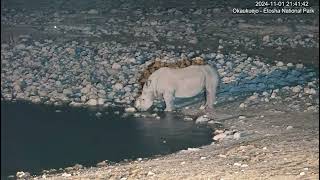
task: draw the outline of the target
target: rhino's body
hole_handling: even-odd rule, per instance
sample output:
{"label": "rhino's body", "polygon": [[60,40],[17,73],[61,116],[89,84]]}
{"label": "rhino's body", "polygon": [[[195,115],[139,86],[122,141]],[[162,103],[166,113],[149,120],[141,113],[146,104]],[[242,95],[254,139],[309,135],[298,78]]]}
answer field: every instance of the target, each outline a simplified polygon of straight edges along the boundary
{"label": "rhino's body", "polygon": [[215,99],[217,86],[218,84],[218,75],[215,69],[208,65],[202,65],[198,66],[190,66],[185,68],[179,69],[173,69],[165,67],[160,69],[156,71],[149,77],[147,82],[143,88],[142,95],[137,99],[136,103],[136,107],[141,110],[146,110],[151,107],[151,106],[155,97],[163,97],[165,101],[166,105],[166,111],[170,111],[173,110],[173,102],[175,97],[181,98],[185,98],[192,97],[198,94],[204,90],[206,90],[206,106],[212,109]]}

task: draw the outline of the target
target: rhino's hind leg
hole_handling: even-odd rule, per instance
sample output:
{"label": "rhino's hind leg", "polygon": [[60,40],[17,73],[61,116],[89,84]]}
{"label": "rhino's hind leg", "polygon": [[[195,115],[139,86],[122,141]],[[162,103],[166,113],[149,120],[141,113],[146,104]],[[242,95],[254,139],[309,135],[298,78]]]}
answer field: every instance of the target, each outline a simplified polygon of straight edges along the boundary
{"label": "rhino's hind leg", "polygon": [[173,111],[174,109],[174,94],[171,92],[166,92],[163,97],[164,97],[164,102],[165,100],[166,107],[164,111]]}
{"label": "rhino's hind leg", "polygon": [[[212,80],[211,78],[208,78],[206,81],[206,109],[213,109],[213,106],[216,99],[216,91],[218,83],[217,79]],[[211,81],[209,80],[211,79]]]}
{"label": "rhino's hind leg", "polygon": [[214,110],[213,106],[215,101],[216,95],[216,89],[211,87],[211,91],[208,91],[207,89],[206,96],[207,94],[206,98],[207,98],[206,100],[205,111],[207,115],[211,118],[215,118],[216,116],[215,110]]}
{"label": "rhino's hind leg", "polygon": [[206,109],[209,108],[213,108],[214,101],[215,99],[215,95],[212,94],[212,92],[207,92],[206,95],[206,104],[205,105]]}

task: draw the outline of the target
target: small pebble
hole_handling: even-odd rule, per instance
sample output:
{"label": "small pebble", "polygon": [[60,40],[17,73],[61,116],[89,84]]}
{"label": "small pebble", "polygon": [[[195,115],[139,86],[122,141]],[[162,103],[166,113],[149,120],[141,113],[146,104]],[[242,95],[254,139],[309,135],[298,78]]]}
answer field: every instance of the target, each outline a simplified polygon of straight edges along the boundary
{"label": "small pebble", "polygon": [[184,120],[187,121],[193,121],[193,118],[189,117],[184,117]]}
{"label": "small pebble", "polygon": [[219,154],[218,156],[222,158],[227,158],[227,156],[225,155]]}
{"label": "small pebble", "polygon": [[218,141],[220,141],[224,139],[227,135],[224,133],[220,133],[222,134],[218,134],[213,137],[213,140]]}
{"label": "small pebble", "polygon": [[235,163],[232,165],[237,166],[241,166],[241,163]]}
{"label": "small pebble", "polygon": [[98,112],[95,114],[95,116],[100,117],[101,117],[102,113]]}
{"label": "small pebble", "polygon": [[130,108],[126,108],[125,111],[126,112],[136,112],[136,109],[132,107],[128,107]]}
{"label": "small pebble", "polygon": [[242,103],[238,106],[241,108],[244,108],[248,106],[244,103]]}
{"label": "small pebble", "polygon": [[287,126],[286,129],[287,130],[293,129],[293,127],[291,126]]}
{"label": "small pebble", "polygon": [[233,137],[234,139],[239,140],[241,136],[241,133],[237,132],[233,135]]}
{"label": "small pebble", "polygon": [[242,164],[241,166],[242,168],[247,167],[249,166],[246,164]]}

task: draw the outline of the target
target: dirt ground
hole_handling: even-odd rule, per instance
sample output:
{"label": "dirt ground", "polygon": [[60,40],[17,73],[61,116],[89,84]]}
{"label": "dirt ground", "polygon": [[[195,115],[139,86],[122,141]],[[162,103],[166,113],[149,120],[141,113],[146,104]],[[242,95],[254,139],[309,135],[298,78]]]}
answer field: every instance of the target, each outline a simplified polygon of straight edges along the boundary
{"label": "dirt ground", "polygon": [[[135,161],[115,164],[105,164],[105,166],[82,169],[74,169],[62,173],[51,175],[44,175],[33,178],[36,179],[133,179],[218,179],[222,180],[235,179],[319,179],[319,113],[307,112],[294,112],[286,107],[284,103],[272,103],[259,105],[243,110],[239,109],[239,103],[238,102],[222,106],[217,108],[217,116],[230,115],[234,117],[222,121],[224,128],[231,129],[237,129],[241,134],[240,139],[225,139],[200,148],[179,151],[179,152],[165,156],[148,159],[139,159]],[[240,114],[243,118],[238,118]]]}

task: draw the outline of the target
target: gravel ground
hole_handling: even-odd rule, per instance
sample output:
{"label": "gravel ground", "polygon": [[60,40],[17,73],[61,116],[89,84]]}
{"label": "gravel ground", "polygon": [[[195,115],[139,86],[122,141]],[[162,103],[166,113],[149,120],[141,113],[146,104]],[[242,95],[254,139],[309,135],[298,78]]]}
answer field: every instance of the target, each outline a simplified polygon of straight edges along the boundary
{"label": "gravel ground", "polygon": [[[221,18],[227,10],[201,9],[191,9],[185,11],[174,8],[168,9],[150,9],[147,13],[140,9],[128,11],[128,16],[123,16],[123,9],[115,9],[107,14],[94,10],[75,12],[71,11],[60,11],[53,13],[41,11],[20,11],[13,9],[4,9],[2,16],[2,27],[1,66],[1,91],[3,99],[14,100],[27,100],[37,103],[81,105],[109,105],[113,102],[128,104],[132,103],[141,87],[137,80],[148,65],[157,60],[168,63],[176,63],[184,59],[194,60],[197,56],[203,58],[207,63],[217,67],[221,80],[220,92],[232,92],[232,95],[250,92],[270,90],[285,86],[304,85],[310,82],[317,86],[318,56],[319,41],[318,30],[308,17],[296,19],[291,17],[279,18],[275,22],[271,19],[262,17],[259,21],[237,16]],[[297,32],[291,32],[291,23],[296,23]],[[239,90],[239,83],[245,85]],[[276,80],[282,80],[279,85]],[[228,95],[222,93],[217,96]],[[250,79],[255,81],[247,83]]]}

